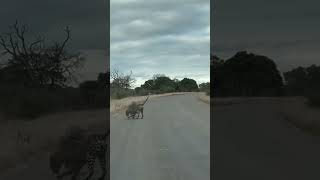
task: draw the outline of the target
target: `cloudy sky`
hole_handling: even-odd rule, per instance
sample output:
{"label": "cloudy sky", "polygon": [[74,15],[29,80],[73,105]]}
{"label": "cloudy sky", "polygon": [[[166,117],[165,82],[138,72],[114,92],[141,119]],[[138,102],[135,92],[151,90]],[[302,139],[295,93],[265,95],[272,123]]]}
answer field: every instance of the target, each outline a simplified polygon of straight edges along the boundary
{"label": "cloudy sky", "polygon": [[128,73],[132,70],[134,76],[137,80],[135,86],[139,86],[155,74],[164,74],[172,78],[176,78],[180,79],[186,77],[192,78],[199,82],[206,82],[210,81],[209,57],[210,49],[210,0],[115,0],[110,1],[111,16],[110,22],[111,26],[110,33],[110,58],[111,70],[117,69],[124,73]]}
{"label": "cloudy sky", "polygon": [[228,58],[232,56],[238,51],[243,50],[268,56],[277,62],[280,71],[286,71],[299,65],[304,66],[314,64],[320,64],[320,58],[319,43],[320,37],[319,33],[320,29],[320,13],[319,9],[320,5],[320,1],[316,0],[297,1],[293,0],[243,0],[239,1],[233,0],[218,0],[211,2],[211,28],[212,32],[211,39],[211,52],[222,58]]}
{"label": "cloudy sky", "polygon": [[96,79],[98,73],[107,71],[108,67],[109,41],[109,2],[106,0],[38,0],[2,0],[0,8],[0,33],[8,32],[8,26],[13,24],[17,20],[22,24],[27,24],[29,27],[31,37],[38,34],[43,35],[47,38],[48,42],[52,40],[61,40],[65,35],[63,30],[65,26],[69,26],[71,30],[71,40],[67,47],[71,49],[82,52],[88,57],[83,69],[80,72],[81,76],[81,80],[92,79]]}

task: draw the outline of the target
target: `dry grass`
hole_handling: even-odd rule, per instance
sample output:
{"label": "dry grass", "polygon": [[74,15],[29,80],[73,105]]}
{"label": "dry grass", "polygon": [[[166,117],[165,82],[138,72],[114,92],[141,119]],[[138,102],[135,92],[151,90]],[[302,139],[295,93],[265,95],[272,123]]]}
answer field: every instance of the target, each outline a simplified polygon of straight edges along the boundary
{"label": "dry grass", "polygon": [[307,105],[307,101],[306,99],[301,97],[302,98],[293,98],[283,103],[279,108],[279,109],[285,120],[286,120],[291,123],[295,127],[300,129],[305,132],[309,133],[313,135],[320,135],[320,109],[318,108],[313,108]]}
{"label": "dry grass", "polygon": [[194,95],[200,100],[208,104],[210,104],[210,96],[209,96],[204,92],[194,92],[193,95]]}
{"label": "dry grass", "polygon": [[[134,97],[129,97],[117,100],[116,99],[112,99],[110,102],[110,112],[113,113],[118,113],[123,111],[133,102],[142,102],[148,97],[146,96],[138,96]],[[164,94],[150,95],[149,99],[161,97],[165,96],[180,95],[185,94],[183,93],[166,93]]]}
{"label": "dry grass", "polygon": [[[90,130],[94,129],[97,127],[104,128],[108,128],[108,124],[106,120],[108,116],[107,108],[106,110],[97,110],[76,112],[62,113],[52,115],[44,117],[31,121],[12,120],[4,122],[2,118],[0,129],[0,139],[2,143],[0,154],[0,171],[10,168],[14,167],[17,163],[30,160],[31,159],[36,158],[53,150],[57,141],[64,133],[66,129],[71,126],[78,126]],[[25,144],[17,143],[17,132],[20,131],[25,135],[30,136],[30,144]]]}
{"label": "dry grass", "polygon": [[212,105],[215,106],[228,105],[244,103],[255,103],[258,105],[265,102],[266,106],[265,107],[273,110],[280,114],[284,120],[288,121],[292,126],[297,128],[305,132],[309,133],[313,135],[320,135],[320,108],[313,108],[307,105],[307,99],[303,97],[256,97],[231,97],[229,98],[216,98],[212,101]]}
{"label": "dry grass", "polygon": [[255,97],[231,97],[229,98],[214,98],[210,105],[215,106],[220,106],[238,104],[245,103],[245,104],[249,103],[253,103],[259,105],[263,104],[267,105],[263,107],[267,108],[280,114],[284,120],[288,121],[290,125],[303,131],[304,132],[314,135],[320,135],[320,108],[313,108],[307,105],[307,99],[303,97]]}

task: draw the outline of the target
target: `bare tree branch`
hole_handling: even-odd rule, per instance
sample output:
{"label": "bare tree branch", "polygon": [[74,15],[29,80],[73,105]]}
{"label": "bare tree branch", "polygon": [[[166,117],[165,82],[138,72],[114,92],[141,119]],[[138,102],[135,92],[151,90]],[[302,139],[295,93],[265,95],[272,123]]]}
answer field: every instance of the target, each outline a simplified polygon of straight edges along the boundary
{"label": "bare tree branch", "polygon": [[66,45],[70,38],[70,30],[67,26],[65,30],[66,38],[60,43],[55,43],[50,46],[46,46],[44,38],[39,36],[35,40],[28,43],[25,37],[28,30],[27,26],[25,25],[20,26],[17,20],[14,25],[10,27],[11,32],[6,34],[0,35],[0,45],[4,50],[1,54],[8,54],[12,57],[8,61],[8,65],[23,67],[23,71],[28,78],[31,83],[35,83],[41,85],[47,85],[49,84],[53,86],[58,85],[65,85],[66,81],[73,78],[76,69],[80,67],[81,63],[85,58],[79,53],[69,53],[66,49]]}

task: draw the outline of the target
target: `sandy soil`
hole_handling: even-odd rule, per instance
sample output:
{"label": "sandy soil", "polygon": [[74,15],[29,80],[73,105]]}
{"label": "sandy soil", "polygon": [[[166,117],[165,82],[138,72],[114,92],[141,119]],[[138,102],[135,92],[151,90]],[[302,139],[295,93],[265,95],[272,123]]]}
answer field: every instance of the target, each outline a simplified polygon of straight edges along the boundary
{"label": "sandy soil", "polygon": [[210,104],[210,96],[206,95],[206,93],[204,92],[196,92],[198,93],[193,93],[197,98],[198,96],[198,99],[208,104]]}

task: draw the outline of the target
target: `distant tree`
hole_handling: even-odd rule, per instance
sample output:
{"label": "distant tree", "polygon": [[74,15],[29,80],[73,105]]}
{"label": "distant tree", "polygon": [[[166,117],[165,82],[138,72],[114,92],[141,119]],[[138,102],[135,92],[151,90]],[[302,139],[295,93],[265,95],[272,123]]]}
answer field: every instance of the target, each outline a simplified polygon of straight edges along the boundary
{"label": "distant tree", "polygon": [[107,73],[99,73],[98,77],[97,78],[97,82],[100,84],[98,85],[105,88],[109,88],[110,82],[110,77],[109,79],[110,75],[110,72],[105,72]]}
{"label": "distant tree", "polygon": [[65,86],[70,81],[75,79],[75,70],[81,66],[85,58],[79,53],[72,53],[66,50],[66,46],[70,39],[70,31],[67,26],[65,30],[66,36],[62,42],[55,42],[49,46],[46,45],[44,38],[40,37],[32,41],[27,39],[26,36],[28,29],[26,25],[20,26],[17,21],[13,26],[10,27],[10,32],[0,35],[0,45],[3,50],[2,54],[10,57],[7,59],[4,66],[1,66],[7,68],[5,71],[9,69],[14,69],[15,73],[8,76],[17,76],[16,79],[22,78],[21,79],[26,86],[37,87],[50,87]]}
{"label": "distant tree", "polygon": [[180,91],[190,92],[194,91],[198,91],[198,86],[196,81],[192,79],[186,78],[182,79],[179,83],[179,87]]}
{"label": "distant tree", "polygon": [[280,73],[277,68],[275,63],[270,59],[264,56],[257,55],[243,51],[238,53],[234,56],[226,61],[214,61],[213,66],[213,87],[215,88],[214,95],[235,96],[269,96],[280,95],[283,86],[283,82]]}
{"label": "distant tree", "polygon": [[143,88],[149,91],[154,90],[155,89],[154,85],[155,87],[155,83],[153,79],[149,80],[145,81],[146,82],[142,85],[140,86]]}
{"label": "distant tree", "polygon": [[284,77],[286,81],[286,88],[289,95],[304,95],[312,93],[319,92],[320,90],[320,83],[319,85],[320,79],[320,66],[312,65],[308,67],[298,67],[284,73]]}
{"label": "distant tree", "polygon": [[110,75],[111,79],[111,88],[114,88],[127,89],[131,88],[135,80],[132,75],[132,71],[130,74],[126,74],[126,75],[120,72],[116,69],[114,69],[111,73]]}
{"label": "distant tree", "polygon": [[210,89],[210,82],[206,82],[208,83],[203,83],[199,84],[199,90],[201,91],[205,91],[209,89]]}
{"label": "distant tree", "polygon": [[299,67],[284,73],[284,77],[286,82],[286,88],[288,92],[286,92],[290,95],[301,95],[305,94],[305,91],[308,85],[308,74],[306,69],[302,67]]}
{"label": "distant tree", "polygon": [[130,74],[125,74],[116,69],[114,69],[110,74],[110,81],[111,79],[110,86],[110,94],[112,98],[119,99],[134,95],[134,89],[131,89],[135,81],[135,77],[134,79],[131,71]]}
{"label": "distant tree", "polygon": [[156,74],[158,75],[154,75],[152,79],[145,81],[145,83],[140,87],[150,92],[159,93],[177,92],[184,91],[198,91],[198,86],[196,81],[192,79],[186,78],[185,78],[181,81],[175,78],[173,79],[170,78],[165,75],[161,74]]}
{"label": "distant tree", "polygon": [[153,75],[153,78],[151,79],[155,80],[159,78],[160,77],[168,77],[164,74],[157,74]]}
{"label": "distant tree", "polygon": [[308,87],[309,91],[315,91],[315,92],[317,91],[319,95],[320,89],[320,66],[312,65],[306,68],[306,69],[308,76]]}
{"label": "distant tree", "polygon": [[213,86],[214,94],[217,95],[222,94],[223,84],[223,79],[225,75],[223,73],[223,68],[224,60],[223,60],[216,56],[212,55],[210,57],[210,68],[213,75]]}
{"label": "distant tree", "polygon": [[161,76],[163,75],[155,77],[154,82],[154,89],[155,89],[162,93],[170,92],[174,92],[175,90],[175,85],[174,81],[169,78],[170,77],[165,76]]}
{"label": "distant tree", "polygon": [[176,79],[173,79],[175,91],[178,92],[181,90],[180,83],[180,81],[179,80],[175,78]]}

